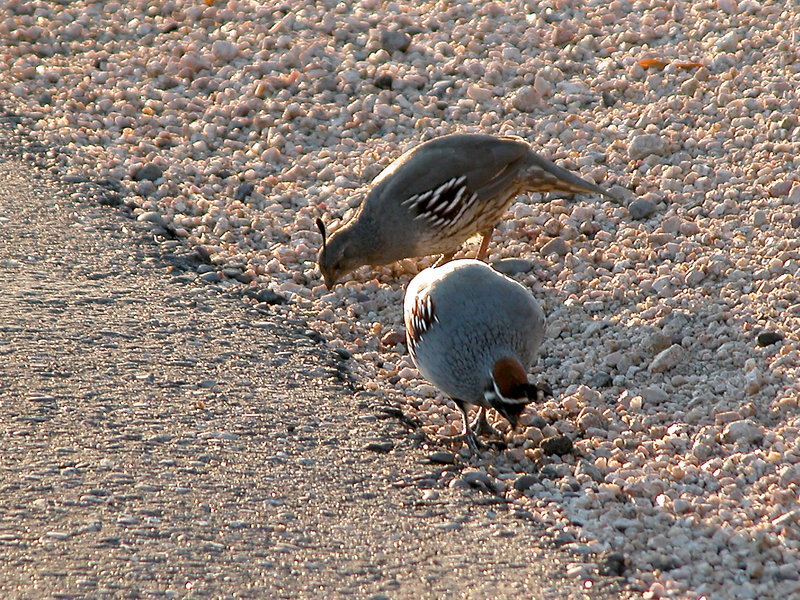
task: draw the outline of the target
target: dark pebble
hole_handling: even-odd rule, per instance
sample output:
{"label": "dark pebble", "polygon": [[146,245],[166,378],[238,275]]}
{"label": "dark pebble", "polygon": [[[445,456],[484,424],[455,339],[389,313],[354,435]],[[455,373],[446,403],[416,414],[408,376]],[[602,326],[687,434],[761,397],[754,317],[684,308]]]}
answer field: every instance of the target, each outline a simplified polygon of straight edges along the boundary
{"label": "dark pebble", "polygon": [[455,83],[453,80],[444,80],[436,83],[432,86],[431,91],[431,95],[435,96],[438,98],[442,99],[448,90],[454,87]]}
{"label": "dark pebble", "polygon": [[279,294],[268,288],[262,289],[249,289],[245,291],[245,295],[261,303],[272,304],[284,304],[288,301],[287,298]]}
{"label": "dark pebble", "polygon": [[784,339],[784,335],[779,332],[768,332],[762,332],[757,335],[757,344],[762,347],[765,347],[776,343]]}
{"label": "dark pebble", "polygon": [[622,576],[625,570],[625,557],[620,553],[615,552],[604,556],[599,565],[599,574],[607,576]]}
{"label": "dark pebble", "polygon": [[560,479],[560,476],[556,470],[550,465],[546,465],[540,469],[539,474],[542,479],[549,479],[551,480]]}
{"label": "dark pebble", "polygon": [[122,192],[122,186],[119,180],[114,179],[103,178],[94,182],[99,186],[113,190],[117,192]]}
{"label": "dark pebble", "polygon": [[540,444],[541,449],[548,455],[552,455],[554,454],[560,456],[571,453],[573,449],[572,441],[567,436],[555,436],[544,439]]}
{"label": "dark pebble", "polygon": [[325,338],[318,331],[314,330],[305,330],[305,335],[313,341],[317,343],[321,343],[325,341]]}
{"label": "dark pebble", "polygon": [[432,453],[428,458],[432,463],[443,464],[455,464],[456,460],[456,457],[454,453],[441,451]]}
{"label": "dark pebble", "polygon": [[530,419],[529,426],[541,429],[547,425],[547,421],[539,415],[535,415]]}
{"label": "dark pebble", "polygon": [[78,175],[68,175],[63,178],[63,182],[74,184],[85,183],[91,181],[84,176]]}
{"label": "dark pebble", "polygon": [[608,91],[604,91],[601,93],[604,106],[608,107],[612,107],[617,103],[617,99]]}
{"label": "dark pebble", "polygon": [[237,189],[234,194],[234,198],[237,200],[242,201],[251,195],[255,189],[254,185],[250,183],[245,183],[240,185]]}
{"label": "dark pebble", "polygon": [[591,378],[589,382],[590,387],[595,388],[603,388],[610,387],[613,382],[613,378],[609,373],[600,371],[602,372],[595,373]]}
{"label": "dark pebble", "polygon": [[98,205],[103,206],[110,206],[114,207],[118,206],[122,204],[122,199],[119,193],[112,191],[105,191],[97,196],[97,201]]}
{"label": "dark pebble", "polygon": [[384,73],[376,77],[374,81],[374,85],[380,89],[388,90],[392,88],[393,83],[394,79],[392,75],[388,73]]}
{"label": "dark pebble", "polygon": [[393,31],[385,30],[381,32],[381,45],[386,51],[391,53],[397,51],[405,52],[411,44],[411,35],[402,31]]}
{"label": "dark pebble", "polygon": [[394,447],[393,442],[389,441],[385,442],[371,442],[365,445],[364,450],[380,453],[387,453],[391,451]]}
{"label": "dark pebble", "polygon": [[148,180],[155,181],[163,176],[163,171],[159,166],[153,163],[147,163],[132,174],[133,179],[136,181]]}
{"label": "dark pebble", "polygon": [[347,350],[343,348],[335,348],[334,352],[340,359],[345,360],[352,358],[352,353]]}
{"label": "dark pebble", "polygon": [[656,207],[654,203],[648,200],[642,199],[641,198],[633,201],[628,207],[629,212],[632,218],[636,220],[644,219],[652,215],[656,211]]}
{"label": "dark pebble", "polygon": [[463,474],[462,478],[465,482],[474,487],[490,490],[493,489],[493,483],[490,476],[480,471],[471,471]]}
{"label": "dark pebble", "polygon": [[322,77],[314,83],[314,90],[318,93],[326,91],[338,92],[338,84],[337,80],[333,77]]}
{"label": "dark pebble", "polygon": [[541,480],[537,476],[528,474],[529,475],[523,475],[516,479],[513,485],[516,490],[523,492],[535,484],[540,483]]}
{"label": "dark pebble", "polygon": [[791,226],[796,229],[800,227],[800,214],[796,214],[791,220]]}

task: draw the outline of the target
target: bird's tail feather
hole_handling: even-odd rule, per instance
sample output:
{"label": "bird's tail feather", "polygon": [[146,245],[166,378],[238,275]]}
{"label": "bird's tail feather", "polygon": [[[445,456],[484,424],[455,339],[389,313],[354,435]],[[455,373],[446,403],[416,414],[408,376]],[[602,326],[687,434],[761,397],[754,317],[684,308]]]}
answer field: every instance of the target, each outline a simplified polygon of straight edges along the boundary
{"label": "bird's tail feather", "polygon": [[613,200],[618,200],[607,191],[600,187],[583,179],[530,150],[528,160],[529,164],[525,187],[526,191],[543,193],[550,192],[573,193],[584,193],[588,192],[602,195]]}

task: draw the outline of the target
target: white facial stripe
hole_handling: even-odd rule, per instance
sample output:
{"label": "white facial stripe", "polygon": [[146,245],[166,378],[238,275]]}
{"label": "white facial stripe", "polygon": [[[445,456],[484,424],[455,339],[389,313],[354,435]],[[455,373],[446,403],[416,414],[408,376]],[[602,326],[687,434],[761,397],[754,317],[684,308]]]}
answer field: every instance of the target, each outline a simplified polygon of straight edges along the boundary
{"label": "white facial stripe", "polygon": [[492,384],[492,390],[488,389],[484,391],[484,397],[488,402],[493,403],[504,404],[512,406],[519,405],[526,405],[531,401],[525,396],[522,398],[506,398],[501,392],[493,376],[491,380]]}

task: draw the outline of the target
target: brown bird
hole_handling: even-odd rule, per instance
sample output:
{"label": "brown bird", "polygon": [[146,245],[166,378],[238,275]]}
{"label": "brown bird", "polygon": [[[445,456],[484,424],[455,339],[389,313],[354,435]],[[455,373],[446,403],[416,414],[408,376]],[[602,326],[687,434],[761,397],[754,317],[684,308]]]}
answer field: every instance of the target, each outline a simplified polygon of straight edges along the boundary
{"label": "brown bird", "polygon": [[364,265],[385,265],[404,258],[442,254],[439,264],[449,261],[467,239],[479,232],[484,237],[477,258],[485,259],[493,230],[515,197],[524,192],[596,193],[615,199],[608,192],[541,157],[521,138],[476,134],[453,134],[428,141],[404,153],[376,177],[366,198],[354,217],[328,239],[322,221],[318,219],[317,224],[323,236],[323,246],[317,260],[327,286],[331,288],[343,276]]}

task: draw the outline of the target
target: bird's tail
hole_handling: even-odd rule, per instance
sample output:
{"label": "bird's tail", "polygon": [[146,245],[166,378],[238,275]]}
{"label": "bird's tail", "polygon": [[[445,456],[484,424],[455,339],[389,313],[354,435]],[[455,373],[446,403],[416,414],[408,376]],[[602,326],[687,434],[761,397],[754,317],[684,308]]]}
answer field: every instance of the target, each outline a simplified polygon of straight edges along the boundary
{"label": "bird's tail", "polygon": [[573,173],[562,168],[530,150],[528,158],[529,164],[524,182],[524,188],[526,192],[547,193],[553,192],[570,194],[583,193],[596,193],[613,200],[618,200],[607,191],[600,187],[584,180]]}

